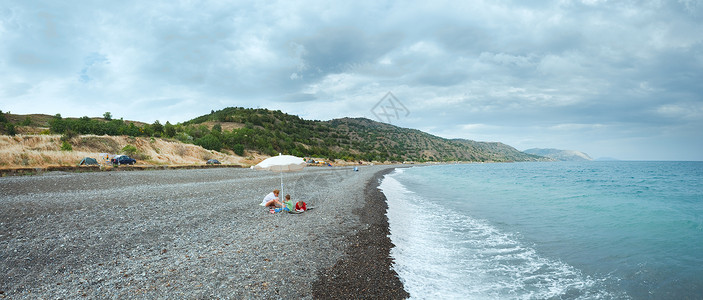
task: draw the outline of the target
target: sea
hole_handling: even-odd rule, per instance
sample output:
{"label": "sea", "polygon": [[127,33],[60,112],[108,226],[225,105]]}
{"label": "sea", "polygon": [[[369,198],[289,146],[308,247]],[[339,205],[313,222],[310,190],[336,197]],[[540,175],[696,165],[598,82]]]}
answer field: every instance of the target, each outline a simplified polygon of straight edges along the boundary
{"label": "sea", "polygon": [[595,161],[581,162],[479,163],[424,166],[397,169],[383,178],[379,187],[387,197],[390,238],[395,246],[391,250],[393,266],[412,299],[703,299],[703,162]]}

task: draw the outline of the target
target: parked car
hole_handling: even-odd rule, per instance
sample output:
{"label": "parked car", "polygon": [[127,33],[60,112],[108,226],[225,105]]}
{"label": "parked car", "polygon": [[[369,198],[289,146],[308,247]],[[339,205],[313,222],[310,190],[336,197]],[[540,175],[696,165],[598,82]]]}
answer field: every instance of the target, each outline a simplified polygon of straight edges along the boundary
{"label": "parked car", "polygon": [[120,165],[124,164],[133,165],[136,163],[136,160],[126,155],[120,155],[110,160],[113,165]]}
{"label": "parked car", "polygon": [[218,160],[214,159],[210,159],[205,163],[208,164],[221,164]]}

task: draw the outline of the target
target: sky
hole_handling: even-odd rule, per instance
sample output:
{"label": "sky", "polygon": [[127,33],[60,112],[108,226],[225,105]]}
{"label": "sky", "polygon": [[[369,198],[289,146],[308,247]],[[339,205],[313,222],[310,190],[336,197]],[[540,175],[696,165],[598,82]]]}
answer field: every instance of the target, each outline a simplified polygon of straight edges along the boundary
{"label": "sky", "polygon": [[594,158],[607,157],[628,160],[703,160],[703,0],[609,1],[605,0],[513,1],[265,1],[60,1],[4,0],[0,8],[0,110],[17,114],[60,114],[65,117],[100,116],[109,111],[113,117],[146,122],[179,123],[223,108],[235,106],[278,110],[310,120],[327,120],[344,117],[364,117],[449,138],[502,142],[521,150],[532,148],[553,148],[583,151]]}

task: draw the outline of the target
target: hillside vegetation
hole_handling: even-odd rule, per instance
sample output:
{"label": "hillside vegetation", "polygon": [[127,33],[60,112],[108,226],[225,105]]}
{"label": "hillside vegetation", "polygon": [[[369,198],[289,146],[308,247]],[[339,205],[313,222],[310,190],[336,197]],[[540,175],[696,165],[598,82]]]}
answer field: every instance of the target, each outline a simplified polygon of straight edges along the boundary
{"label": "hillside vegetation", "polygon": [[[306,120],[278,111],[234,107],[230,107],[177,124],[155,122],[151,124],[115,119],[108,112],[101,118],[64,118],[60,115],[22,115],[0,114],[5,121],[2,129],[4,134],[51,134],[60,136],[59,141],[55,135],[53,141],[57,147],[80,152],[86,135],[92,135],[91,139],[108,136],[126,138],[153,143],[182,143],[195,145],[219,153],[229,153],[239,156],[252,156],[258,154],[270,156],[280,153],[301,156],[326,158],[331,160],[393,162],[411,161],[420,162],[470,161],[479,162],[530,161],[543,160],[543,157],[527,154],[501,143],[488,143],[457,139],[451,140],[431,135],[418,130],[403,128],[362,118],[346,118],[323,121]],[[143,149],[154,163],[169,163],[180,159],[165,159],[160,152]],[[104,151],[114,153],[121,149],[111,148]],[[116,142],[122,146],[126,142]]]}
{"label": "hillside vegetation", "polygon": [[[502,143],[489,143],[464,140],[450,140],[428,134],[418,130],[403,128],[362,118],[345,118],[326,121],[311,121],[277,111],[262,109],[228,108],[198,117],[183,124],[186,133],[195,139],[198,133],[206,133],[208,128],[213,136],[217,138],[222,146],[236,151],[237,146],[271,155],[281,153],[302,156],[312,156],[351,161],[415,161],[419,162],[436,161],[532,161],[545,159],[539,156],[526,154]],[[221,128],[233,128],[229,132]],[[217,145],[216,139],[210,139]]]}
{"label": "hillside vegetation", "polygon": [[343,151],[356,151],[381,157],[385,157],[397,161],[462,161],[485,162],[526,161],[536,161],[543,158],[523,153],[510,146],[500,143],[479,142],[461,139],[447,139],[435,136],[418,130],[403,128],[362,118],[343,118],[321,123],[327,124],[333,130],[331,136]]}
{"label": "hillside vegetation", "polygon": [[[451,140],[438,137],[418,130],[403,128],[362,118],[345,118],[328,121],[311,121],[277,111],[230,107],[193,119],[183,124],[189,133],[206,132],[207,128],[217,136],[223,147],[235,150],[240,145],[245,149],[254,150],[270,155],[281,153],[302,156],[326,157],[332,159],[375,161],[415,161],[419,162],[436,161],[531,161],[545,159],[539,156],[523,153],[510,146],[500,143],[489,143],[464,140]],[[221,128],[233,128],[229,132]]]}

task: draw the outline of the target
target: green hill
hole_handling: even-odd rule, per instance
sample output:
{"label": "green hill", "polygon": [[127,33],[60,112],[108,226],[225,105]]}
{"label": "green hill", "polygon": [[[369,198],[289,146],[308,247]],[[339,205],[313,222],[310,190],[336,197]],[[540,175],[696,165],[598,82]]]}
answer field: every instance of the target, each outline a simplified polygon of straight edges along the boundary
{"label": "green hill", "polygon": [[418,130],[403,128],[363,118],[344,118],[327,121],[308,120],[276,110],[229,107],[174,125],[169,122],[162,124],[157,121],[151,124],[107,118],[63,118],[59,115],[54,116],[38,115],[8,115],[9,124],[17,125],[26,133],[35,133],[39,127],[41,131],[69,135],[82,134],[139,136],[175,139],[185,143],[195,144],[211,150],[230,150],[236,154],[243,155],[245,150],[254,151],[271,156],[280,153],[302,156],[309,156],[352,161],[414,161],[418,162],[439,161],[472,161],[476,162],[537,161],[546,158],[521,152],[505,144],[441,138]]}
{"label": "green hill", "polygon": [[[545,158],[524,153],[502,143],[489,143],[458,139],[452,140],[439,137],[414,129],[403,128],[363,118],[345,118],[326,121],[311,121],[277,111],[262,109],[226,108],[182,123],[189,128],[198,128],[204,133],[203,123],[213,124],[209,131],[222,132],[223,146],[231,148],[241,143],[246,149],[256,150],[272,155],[283,153],[301,156],[316,156],[349,160],[382,161],[476,161],[480,162],[495,161],[537,161]],[[232,131],[222,131],[218,128],[233,128]]]}
{"label": "green hill", "polygon": [[512,161],[536,161],[542,159],[541,157],[520,152],[514,148],[501,143],[490,143],[459,139],[447,139],[435,136],[418,130],[403,128],[362,118],[343,118],[325,122],[341,136],[346,136],[351,142],[351,148],[362,153],[376,153],[381,156],[387,156],[389,160],[402,161],[473,161],[484,162],[493,161],[497,162]]}

